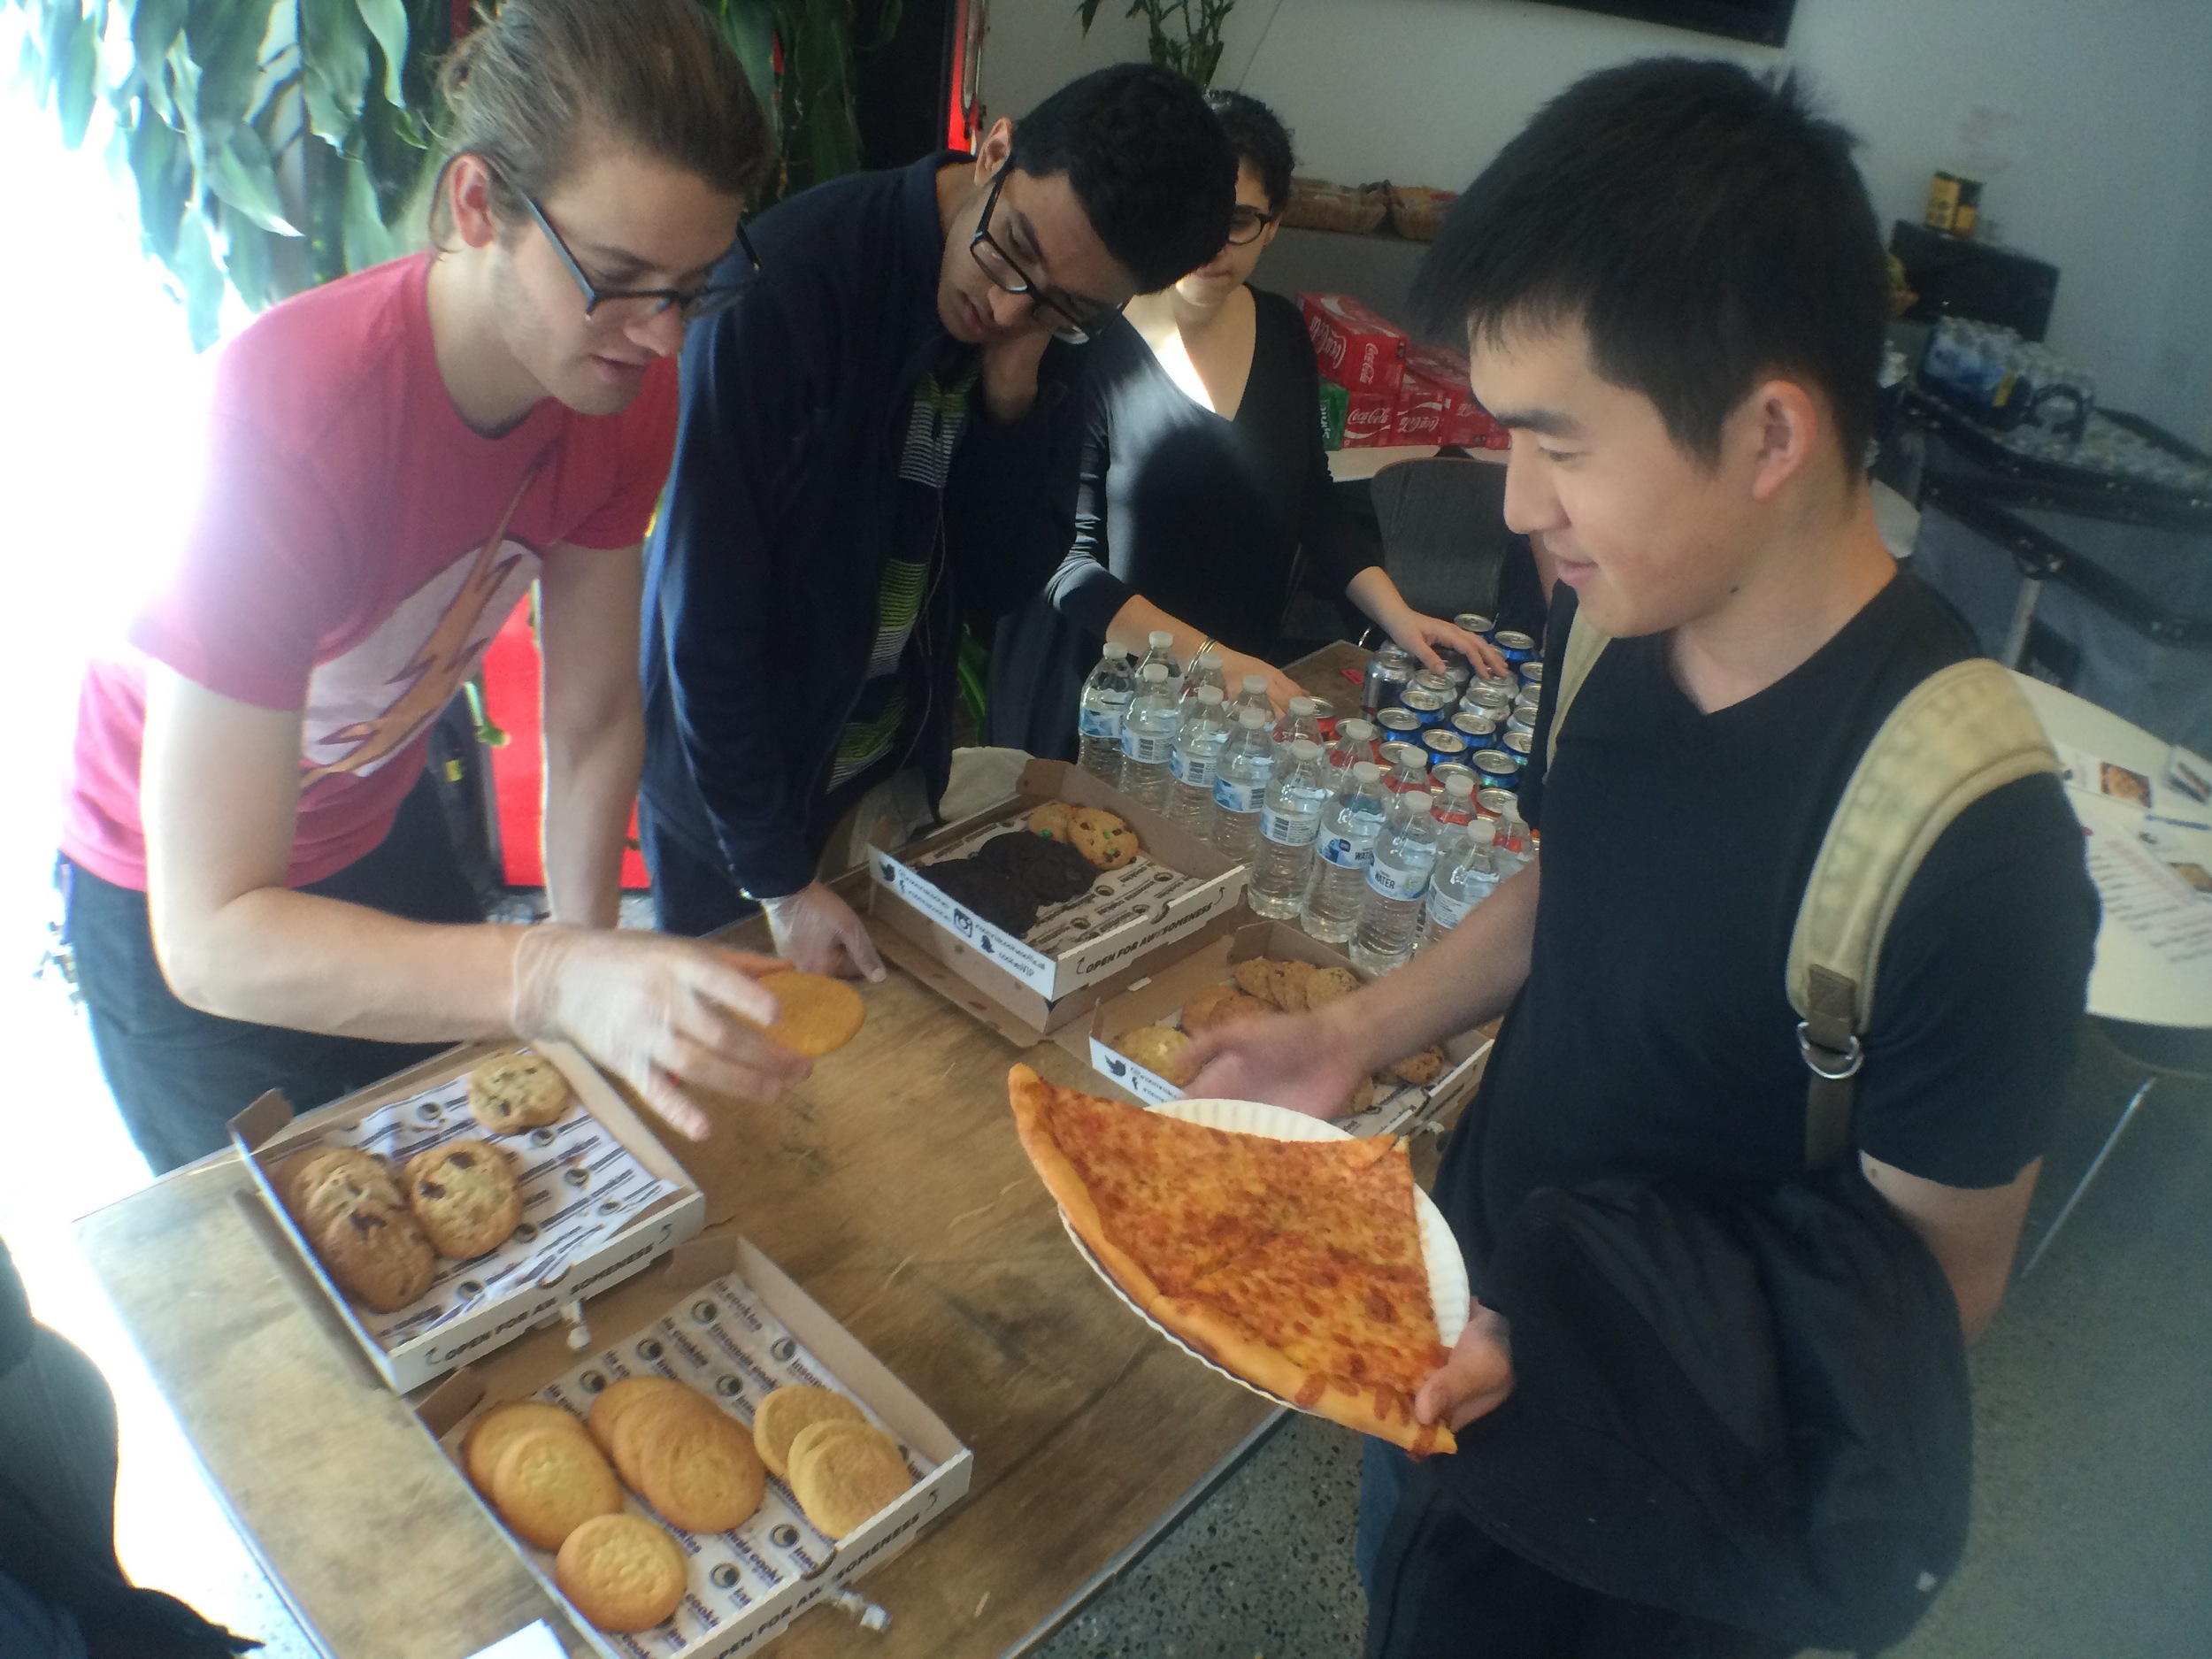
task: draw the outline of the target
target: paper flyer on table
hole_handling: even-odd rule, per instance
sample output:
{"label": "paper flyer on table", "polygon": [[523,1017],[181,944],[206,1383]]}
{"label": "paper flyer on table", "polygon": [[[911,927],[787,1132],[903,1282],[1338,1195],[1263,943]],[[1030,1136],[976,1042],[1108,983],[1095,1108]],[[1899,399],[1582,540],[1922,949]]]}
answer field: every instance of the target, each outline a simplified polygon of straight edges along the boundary
{"label": "paper flyer on table", "polygon": [[2088,869],[2102,904],[2105,926],[2124,927],[2157,962],[2171,968],[2212,963],[2212,903],[2178,863],[2171,862],[2124,828],[2085,827]]}
{"label": "paper flyer on table", "polygon": [[2156,804],[2156,787],[2147,774],[2106,759],[2076,745],[2054,741],[2052,746],[2062,769],[2062,777],[2068,787],[2089,795],[2103,796],[2146,810]]}
{"label": "paper flyer on table", "polygon": [[436,1329],[520,1286],[549,1278],[564,1264],[621,1230],[634,1214],[677,1187],[649,1171],[603,1123],[573,1097],[557,1122],[518,1134],[492,1136],[475,1121],[467,1106],[468,1079],[464,1076],[378,1109],[350,1128],[337,1130],[299,1147],[350,1145],[374,1154],[393,1164],[396,1179],[408,1157],[449,1141],[473,1137],[486,1139],[510,1154],[524,1193],[523,1220],[496,1251],[464,1262],[441,1257],[433,1287],[413,1304],[386,1315],[356,1305],[361,1324],[388,1350]]}

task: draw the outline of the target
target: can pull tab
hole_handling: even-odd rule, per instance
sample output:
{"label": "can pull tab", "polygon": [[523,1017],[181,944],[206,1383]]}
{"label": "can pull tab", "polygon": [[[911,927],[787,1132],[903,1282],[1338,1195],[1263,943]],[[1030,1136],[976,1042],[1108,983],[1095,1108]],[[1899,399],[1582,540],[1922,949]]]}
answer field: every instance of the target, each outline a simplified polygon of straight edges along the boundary
{"label": "can pull tab", "polygon": [[886,1609],[871,1601],[852,1589],[841,1586],[832,1590],[831,1594],[833,1604],[855,1618],[863,1629],[879,1633],[887,1631],[891,1623],[891,1617]]}
{"label": "can pull tab", "polygon": [[565,1339],[567,1347],[572,1351],[582,1352],[592,1346],[592,1338],[588,1325],[584,1317],[580,1298],[572,1296],[562,1301],[559,1309],[560,1316],[569,1326]]}

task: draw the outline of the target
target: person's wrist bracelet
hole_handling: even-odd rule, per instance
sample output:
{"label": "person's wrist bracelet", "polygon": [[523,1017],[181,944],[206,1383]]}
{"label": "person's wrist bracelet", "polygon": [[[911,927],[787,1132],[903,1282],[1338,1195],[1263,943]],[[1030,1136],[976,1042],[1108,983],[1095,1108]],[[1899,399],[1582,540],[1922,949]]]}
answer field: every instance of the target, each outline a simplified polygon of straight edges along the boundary
{"label": "person's wrist bracelet", "polygon": [[1193,660],[1206,655],[1217,647],[1217,641],[1214,636],[1202,636],[1201,642],[1193,655]]}

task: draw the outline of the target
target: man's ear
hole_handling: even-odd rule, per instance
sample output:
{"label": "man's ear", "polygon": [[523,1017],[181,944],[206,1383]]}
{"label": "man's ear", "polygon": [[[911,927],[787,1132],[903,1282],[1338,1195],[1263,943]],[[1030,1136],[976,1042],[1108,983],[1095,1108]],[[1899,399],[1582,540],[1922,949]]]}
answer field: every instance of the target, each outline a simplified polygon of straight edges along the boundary
{"label": "man's ear", "polygon": [[1752,428],[1747,438],[1755,444],[1751,484],[1754,500],[1769,502],[1809,465],[1831,426],[1823,403],[1797,381],[1778,378],[1760,384],[1739,410],[1739,417]]}
{"label": "man's ear", "polygon": [[975,161],[977,183],[985,184],[1005,165],[1010,155],[1013,132],[1013,123],[1010,118],[1000,117],[988,129],[978,147]]}
{"label": "man's ear", "polygon": [[465,151],[453,158],[444,180],[455,233],[466,246],[481,249],[496,240],[498,227],[491,207],[489,167],[481,157]]}

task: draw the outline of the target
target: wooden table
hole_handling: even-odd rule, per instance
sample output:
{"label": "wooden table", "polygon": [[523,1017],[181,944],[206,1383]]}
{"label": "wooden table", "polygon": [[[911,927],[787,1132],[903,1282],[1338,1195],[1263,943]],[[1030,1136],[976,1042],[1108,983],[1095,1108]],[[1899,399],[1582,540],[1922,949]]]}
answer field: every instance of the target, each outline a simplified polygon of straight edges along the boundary
{"label": "wooden table", "polygon": [[[724,1103],[711,1140],[698,1148],[668,1138],[707,1195],[709,1225],[733,1221],[942,1417],[977,1455],[972,1492],[903,1555],[857,1586],[893,1615],[888,1632],[870,1637],[826,1606],[809,1612],[774,1644],[777,1659],[861,1652],[884,1659],[1018,1653],[1040,1640],[1211,1488],[1278,1421],[1278,1411],[1171,1349],[1130,1317],[1070,1245],[1015,1136],[1003,1080],[1017,1058],[1056,1081],[1082,1087],[1091,1074],[1051,1042],[1020,1052],[895,967],[886,985],[864,988],[869,1016],[861,1035],[777,1103]],[[588,1650],[403,1399],[383,1387],[259,1207],[234,1152],[179,1171],[77,1223],[78,1240],[248,1542],[320,1647],[341,1659],[461,1659],[535,1619],[546,1619],[574,1654]],[[1340,674],[1363,655],[1340,644],[1291,666],[1291,673],[1347,712],[1358,694]]]}

